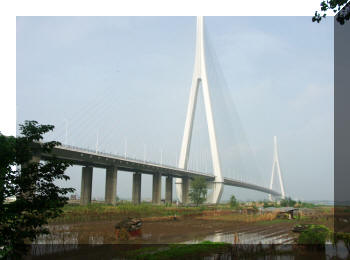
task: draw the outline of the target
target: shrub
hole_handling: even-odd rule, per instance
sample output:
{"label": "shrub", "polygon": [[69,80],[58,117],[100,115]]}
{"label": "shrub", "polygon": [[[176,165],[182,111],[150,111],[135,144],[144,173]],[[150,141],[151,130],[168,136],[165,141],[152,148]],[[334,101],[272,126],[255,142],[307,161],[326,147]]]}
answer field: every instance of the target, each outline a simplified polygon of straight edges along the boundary
{"label": "shrub", "polygon": [[232,208],[236,208],[240,205],[239,204],[237,200],[233,194],[230,199],[230,205]]}
{"label": "shrub", "polygon": [[324,246],[327,239],[329,238],[330,234],[330,230],[326,227],[322,225],[310,225],[308,228],[301,233],[298,239],[298,244],[309,245],[313,245]]}
{"label": "shrub", "polygon": [[297,202],[293,200],[289,197],[285,197],[287,198],[281,200],[280,205],[282,207],[294,207]]}

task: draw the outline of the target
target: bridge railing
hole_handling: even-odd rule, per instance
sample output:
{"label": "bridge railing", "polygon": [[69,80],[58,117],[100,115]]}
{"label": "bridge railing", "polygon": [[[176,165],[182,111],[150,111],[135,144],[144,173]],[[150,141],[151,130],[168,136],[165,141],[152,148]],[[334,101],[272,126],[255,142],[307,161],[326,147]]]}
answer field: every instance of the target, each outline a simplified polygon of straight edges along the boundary
{"label": "bridge railing", "polygon": [[[161,167],[165,167],[171,169],[182,171],[184,170],[184,169],[171,165],[164,164],[160,164],[156,162],[147,160],[142,160],[123,155],[118,154],[114,154],[106,152],[98,151],[87,148],[79,147],[65,144],[61,144],[60,147],[66,148],[72,150],[79,151],[83,151],[97,155],[108,156],[116,158],[122,160],[126,160],[133,161],[137,163],[148,164],[152,164]],[[227,179],[238,182],[243,184],[247,184],[259,186],[258,184],[247,182],[240,179],[235,179],[227,178]],[[188,172],[200,175],[207,174],[209,173],[205,173],[193,170],[185,170]],[[269,187],[265,187],[263,188],[267,188]]]}
{"label": "bridge railing", "polygon": [[[165,164],[160,164],[157,162],[146,160],[142,160],[123,155],[118,154],[114,154],[106,152],[98,151],[87,148],[79,147],[65,144],[61,144],[60,147],[66,148],[77,151],[83,151],[91,153],[97,155],[101,155],[113,157],[122,160],[126,160],[133,161],[138,163],[147,164],[151,164],[172,169],[177,170],[183,171],[184,169],[171,165]],[[189,172],[198,174],[202,174],[204,173],[199,171],[191,170],[186,170]],[[209,173],[205,173],[203,174],[208,174]]]}

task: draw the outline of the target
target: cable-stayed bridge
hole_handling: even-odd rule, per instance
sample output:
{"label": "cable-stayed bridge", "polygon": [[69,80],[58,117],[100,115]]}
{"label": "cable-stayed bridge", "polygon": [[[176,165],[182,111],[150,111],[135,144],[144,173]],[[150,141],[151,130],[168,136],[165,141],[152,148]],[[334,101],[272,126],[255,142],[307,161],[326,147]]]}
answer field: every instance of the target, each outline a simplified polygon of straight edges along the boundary
{"label": "cable-stayed bridge", "polygon": [[[71,161],[75,165],[79,165],[84,166],[82,172],[82,184],[81,195],[82,203],[87,203],[91,201],[92,181],[92,177],[93,167],[103,168],[107,168],[106,187],[106,202],[111,203],[115,203],[116,193],[117,171],[120,170],[134,173],[132,199],[134,203],[141,203],[141,174],[149,174],[153,175],[153,179],[152,202],[158,204],[161,200],[161,176],[166,176],[166,196],[165,201],[170,204],[173,200],[172,195],[172,178],[185,178],[204,177],[209,182],[213,182],[216,178],[211,174],[203,173],[184,169],[166,165],[161,165],[145,161],[123,157],[116,155],[94,151],[77,147],[61,145],[53,149],[52,153],[48,154],[43,153],[39,156],[44,160],[54,156],[59,159]],[[281,196],[280,193],[271,189],[247,182],[232,179],[224,177],[224,185],[240,187],[267,193],[274,196]]]}
{"label": "cable-stayed bridge", "polygon": [[[222,132],[218,132],[216,121],[214,117],[213,94],[216,94],[209,76],[208,67],[207,46],[204,37],[203,17],[197,17],[196,53],[194,69],[183,138],[180,155],[176,167],[164,165],[162,162],[158,163],[152,163],[145,160],[138,160],[116,155],[114,154],[102,153],[98,151],[98,134],[97,139],[96,151],[67,145],[63,145],[54,149],[53,154],[61,159],[66,159],[71,161],[77,165],[82,165],[81,198],[81,203],[86,204],[91,202],[93,167],[106,168],[106,176],[105,199],[107,203],[115,203],[116,195],[117,173],[119,171],[133,172],[132,197],[133,203],[140,203],[141,199],[141,174],[150,174],[153,176],[152,191],[152,202],[158,204],[161,200],[161,177],[166,176],[166,185],[165,200],[170,204],[173,200],[173,178],[176,178],[175,183],[177,197],[179,201],[185,204],[189,202],[189,191],[191,179],[196,176],[201,176],[206,178],[210,192],[207,199],[207,203],[219,203],[223,192],[224,186],[234,186],[263,192],[276,197],[284,197],[285,195],[281,172],[278,159],[277,146],[277,142],[275,138],[275,149],[273,167],[270,186],[266,188],[264,185],[242,180],[238,178],[232,178],[224,176],[223,172],[228,172],[223,170],[222,159],[219,154],[219,142]],[[189,161],[196,109],[200,90],[202,90],[209,141],[212,164],[212,170],[206,173],[199,171],[190,170]],[[281,193],[272,189],[275,168],[278,172],[279,180],[281,187]],[[44,160],[53,155],[42,154],[38,156]]]}

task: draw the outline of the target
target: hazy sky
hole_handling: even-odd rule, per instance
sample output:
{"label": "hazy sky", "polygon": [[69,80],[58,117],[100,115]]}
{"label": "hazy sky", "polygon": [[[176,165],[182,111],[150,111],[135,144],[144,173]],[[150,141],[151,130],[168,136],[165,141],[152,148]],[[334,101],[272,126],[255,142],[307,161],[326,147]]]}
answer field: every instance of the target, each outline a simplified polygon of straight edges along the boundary
{"label": "hazy sky", "polygon": [[[65,127],[68,126],[67,144],[95,149],[98,134],[98,149],[121,154],[125,154],[125,145],[128,156],[159,162],[162,154],[163,163],[174,165],[179,153],[183,132],[194,62],[196,17],[17,17],[17,122],[32,119],[57,126],[51,137],[66,142]],[[333,19],[327,19],[319,24],[312,23],[310,17],[205,17],[205,23],[212,47],[215,51],[241,123],[261,174],[261,184],[268,184],[271,173],[274,135],[278,136],[280,160],[286,192],[297,199],[333,199]],[[131,198],[131,174],[121,172],[118,177],[117,193],[120,198]],[[103,169],[95,169],[93,180],[93,197],[104,198],[105,175]],[[267,198],[266,194],[235,188],[225,187],[224,200],[234,193],[241,199]],[[68,170],[71,180],[67,185],[75,187],[80,195],[81,167],[74,167]],[[142,198],[151,198],[151,176],[143,175]],[[207,150],[207,142],[199,138],[193,145],[195,151]],[[207,152],[203,152],[194,162],[203,170]],[[202,111],[200,102],[198,112]]]}

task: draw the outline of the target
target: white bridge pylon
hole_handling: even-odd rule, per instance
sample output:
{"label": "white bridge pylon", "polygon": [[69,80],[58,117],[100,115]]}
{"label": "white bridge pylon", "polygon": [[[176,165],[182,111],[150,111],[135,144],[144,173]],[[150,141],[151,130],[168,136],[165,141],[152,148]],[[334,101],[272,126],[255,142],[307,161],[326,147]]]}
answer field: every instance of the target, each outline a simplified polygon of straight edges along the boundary
{"label": "white bridge pylon", "polygon": [[[278,174],[282,198],[283,200],[285,197],[285,193],[283,181],[281,172],[280,168],[278,152],[277,142],[277,138],[278,137],[274,136],[274,149],[273,162],[271,178],[270,187],[268,187],[272,190],[273,183],[274,179],[274,173],[276,168],[277,170],[277,172]],[[272,196],[273,195],[269,194],[269,199],[272,200]]]}
{"label": "white bridge pylon", "polygon": [[[187,113],[185,125],[184,133],[179,161],[179,168],[186,169],[187,171],[190,150],[193,126],[199,86],[202,86],[206,117],[207,121],[209,136],[211,155],[213,167],[213,173],[215,177],[214,182],[210,183],[209,188],[212,188],[212,193],[208,196],[207,201],[209,203],[217,203],[220,201],[224,185],[224,180],[222,176],[221,170],[214,123],[213,115],[207,76],[203,26],[203,17],[199,16],[197,19],[196,46],[196,52],[194,70]],[[180,202],[187,203],[188,197],[189,179],[176,178],[176,188],[177,196]]]}

